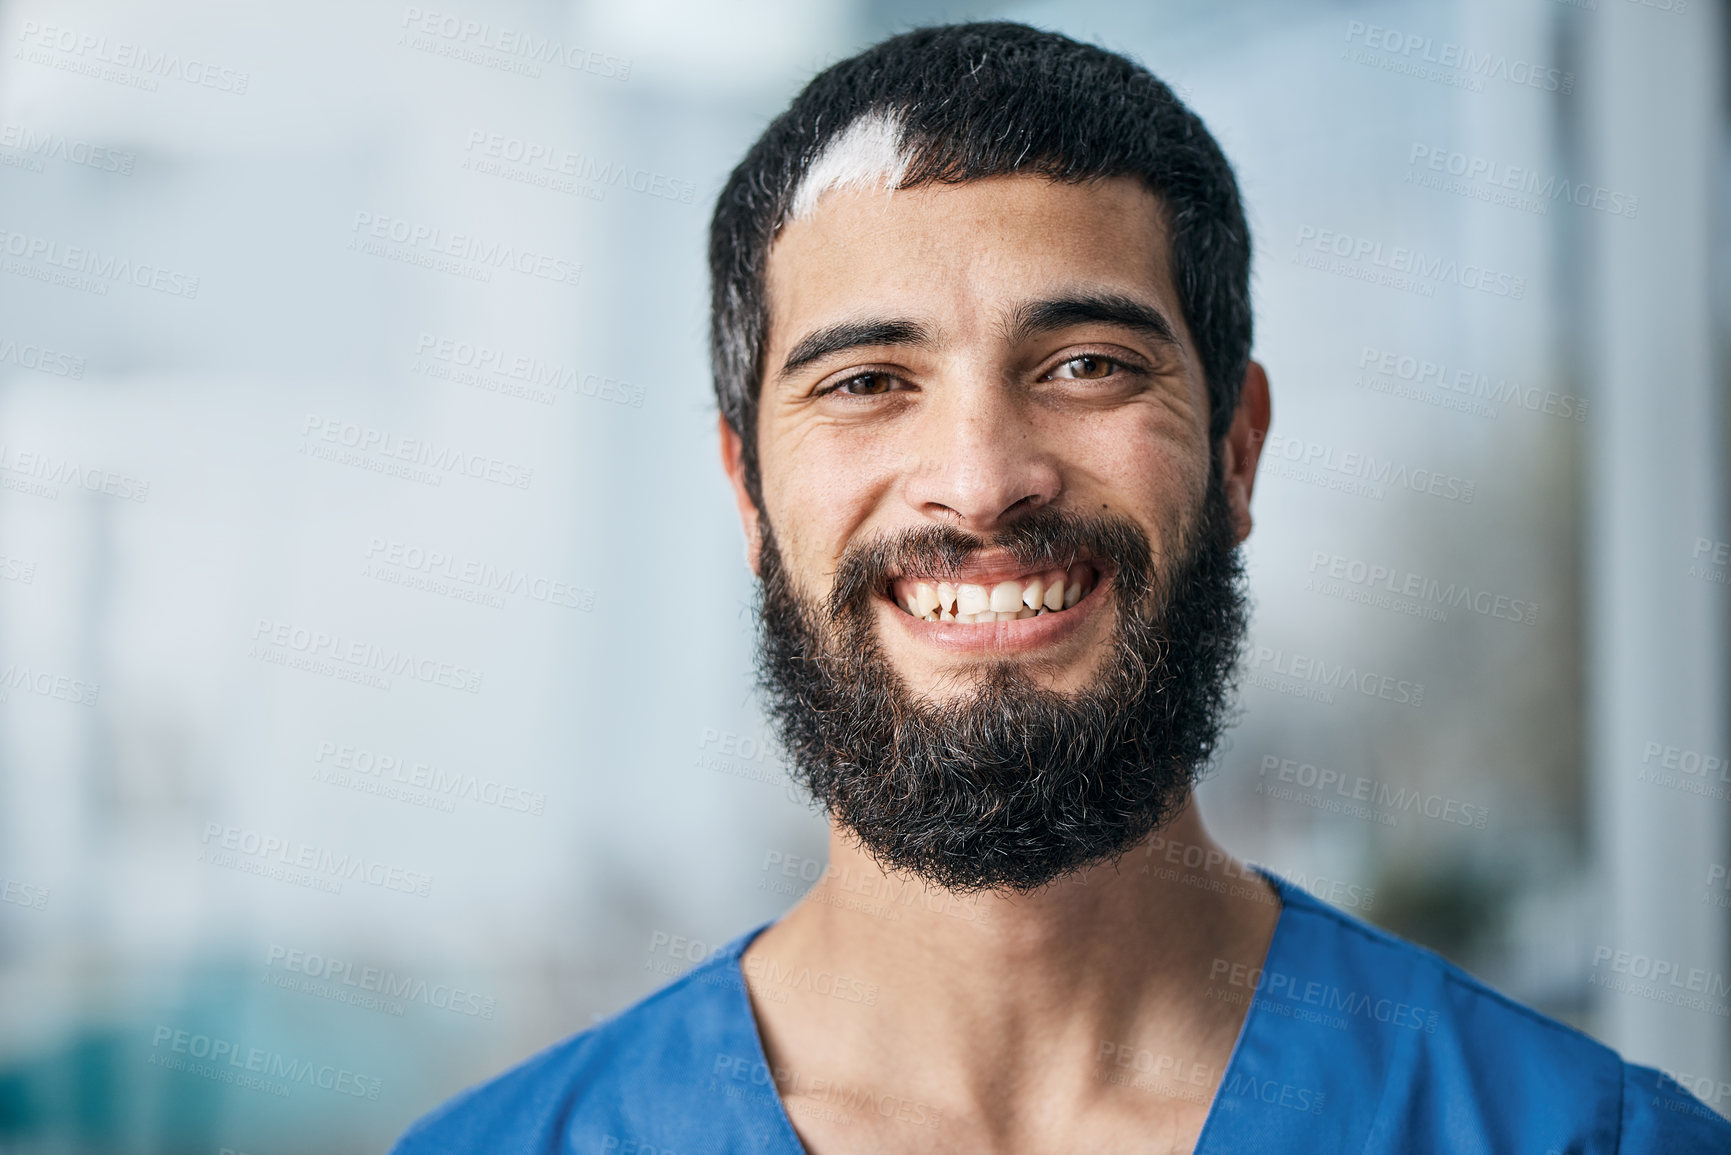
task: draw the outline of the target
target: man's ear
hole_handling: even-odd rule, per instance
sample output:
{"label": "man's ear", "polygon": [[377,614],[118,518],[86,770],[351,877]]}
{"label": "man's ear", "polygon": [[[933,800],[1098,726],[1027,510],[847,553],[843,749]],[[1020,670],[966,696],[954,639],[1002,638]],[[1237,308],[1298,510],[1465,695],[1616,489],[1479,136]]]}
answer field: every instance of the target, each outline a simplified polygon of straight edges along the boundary
{"label": "man's ear", "polygon": [[760,515],[745,483],[745,472],[743,458],[743,441],[724,416],[718,416],[721,458],[724,470],[732,487],[746,541],[746,559],[754,574],[761,576],[760,563],[762,541]]}
{"label": "man's ear", "polygon": [[1271,420],[1271,399],[1266,371],[1258,362],[1253,360],[1248,363],[1234,417],[1223,443],[1223,480],[1236,540],[1241,544],[1248,536],[1252,527],[1250,503],[1258,462]]}

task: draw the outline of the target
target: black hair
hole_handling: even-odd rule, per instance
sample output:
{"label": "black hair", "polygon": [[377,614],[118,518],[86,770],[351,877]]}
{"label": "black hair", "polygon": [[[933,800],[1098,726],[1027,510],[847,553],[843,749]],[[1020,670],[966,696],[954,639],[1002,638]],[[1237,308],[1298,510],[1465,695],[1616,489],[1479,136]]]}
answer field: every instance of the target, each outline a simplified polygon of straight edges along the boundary
{"label": "black hair", "polygon": [[730,176],[717,201],[709,235],[712,290],[711,343],[714,385],[720,411],[743,440],[747,486],[759,498],[755,426],[768,324],[765,276],[769,249],[791,212],[794,195],[816,158],[864,114],[888,114],[900,122],[908,167],[897,187],[963,182],[1012,173],[1031,173],[1067,183],[1117,176],[1136,176],[1161,202],[1169,237],[1172,278],[1205,375],[1210,405],[1210,440],[1218,441],[1229,427],[1249,357],[1252,333],[1249,287],[1250,239],[1234,174],[1208,130],[1163,82],[1127,57],[1011,21],[929,27],[898,35],[821,72],[765,131]]}

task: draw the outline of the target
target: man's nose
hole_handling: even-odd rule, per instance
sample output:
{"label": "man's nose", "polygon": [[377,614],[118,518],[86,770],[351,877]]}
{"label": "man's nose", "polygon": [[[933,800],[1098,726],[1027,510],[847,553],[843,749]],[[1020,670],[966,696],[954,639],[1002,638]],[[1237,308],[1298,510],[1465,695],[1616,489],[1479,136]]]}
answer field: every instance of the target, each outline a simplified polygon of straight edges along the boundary
{"label": "man's nose", "polygon": [[942,523],[977,532],[989,532],[1031,510],[1056,500],[1062,486],[1059,464],[1024,403],[1010,386],[983,384],[954,391],[920,413],[915,455],[903,485],[906,499],[921,515]]}

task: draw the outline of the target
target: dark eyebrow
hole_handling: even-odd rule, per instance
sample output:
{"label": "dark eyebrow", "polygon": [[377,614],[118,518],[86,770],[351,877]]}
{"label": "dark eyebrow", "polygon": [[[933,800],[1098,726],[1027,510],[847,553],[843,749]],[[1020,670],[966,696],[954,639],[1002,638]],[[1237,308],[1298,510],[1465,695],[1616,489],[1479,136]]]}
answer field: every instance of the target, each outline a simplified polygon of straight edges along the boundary
{"label": "dark eyebrow", "polygon": [[792,348],[779,372],[779,378],[785,379],[807,365],[833,354],[855,348],[877,346],[913,345],[929,343],[931,336],[926,327],[915,322],[903,320],[867,320],[836,324],[806,335]]}
{"label": "dark eyebrow", "polygon": [[1165,315],[1156,308],[1130,297],[1116,294],[1084,294],[1031,302],[1018,308],[1006,328],[1006,338],[1013,345],[1033,337],[1080,324],[1099,323],[1114,325],[1131,330],[1157,343],[1179,345],[1175,329]]}

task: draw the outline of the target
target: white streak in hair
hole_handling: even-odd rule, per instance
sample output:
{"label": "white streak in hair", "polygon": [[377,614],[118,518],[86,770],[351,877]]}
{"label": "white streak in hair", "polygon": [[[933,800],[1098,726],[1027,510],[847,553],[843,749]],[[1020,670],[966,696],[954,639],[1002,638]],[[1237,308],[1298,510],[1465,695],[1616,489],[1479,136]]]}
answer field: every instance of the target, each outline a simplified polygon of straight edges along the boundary
{"label": "white streak in hair", "polygon": [[898,187],[912,159],[903,149],[904,125],[896,113],[884,110],[872,110],[862,114],[828,144],[810,166],[791,200],[790,219],[799,220],[809,216],[825,193],[834,190],[894,189]]}

